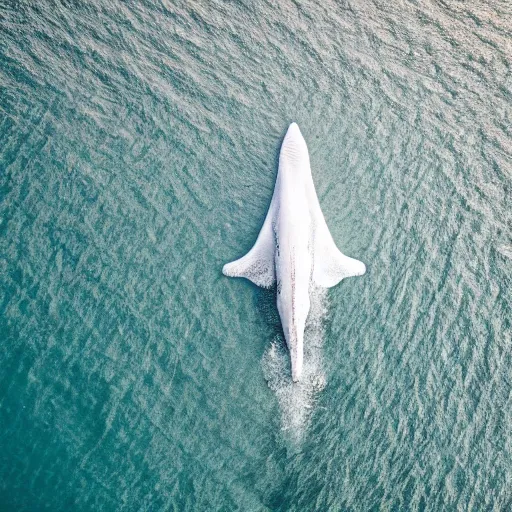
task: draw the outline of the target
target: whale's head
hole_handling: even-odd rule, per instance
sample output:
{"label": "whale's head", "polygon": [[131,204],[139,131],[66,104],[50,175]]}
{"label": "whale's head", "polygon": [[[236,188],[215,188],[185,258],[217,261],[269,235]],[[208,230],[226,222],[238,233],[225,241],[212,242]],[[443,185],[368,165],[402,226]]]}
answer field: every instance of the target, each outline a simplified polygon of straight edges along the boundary
{"label": "whale's head", "polygon": [[290,124],[281,147],[280,158],[280,162],[295,165],[302,163],[309,163],[309,156],[307,146],[303,136],[297,124],[295,122]]}
{"label": "whale's head", "polygon": [[301,132],[297,123],[293,122],[289,125],[287,132],[285,136],[285,139],[289,137],[291,138],[295,137],[296,138],[302,138],[302,136]]}

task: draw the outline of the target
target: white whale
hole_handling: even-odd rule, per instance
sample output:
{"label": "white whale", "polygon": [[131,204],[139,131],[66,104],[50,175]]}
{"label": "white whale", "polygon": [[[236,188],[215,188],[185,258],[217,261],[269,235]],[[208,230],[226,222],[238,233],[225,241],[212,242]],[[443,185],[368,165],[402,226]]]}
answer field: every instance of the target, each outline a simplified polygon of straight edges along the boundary
{"label": "white whale", "polygon": [[277,179],[271,203],[265,221],[254,246],[245,256],[223,266],[224,275],[234,277],[244,277],[261,287],[270,288],[277,282],[277,305],[287,345],[290,352],[292,376],[294,382],[299,381],[302,373],[304,331],[310,307],[310,290],[312,286],[332,287],[346,277],[363,275],[366,270],[365,264],[342,254],[335,245],[322,213],[313,182],[307,146],[297,124],[293,122],[289,127],[281,147]]}

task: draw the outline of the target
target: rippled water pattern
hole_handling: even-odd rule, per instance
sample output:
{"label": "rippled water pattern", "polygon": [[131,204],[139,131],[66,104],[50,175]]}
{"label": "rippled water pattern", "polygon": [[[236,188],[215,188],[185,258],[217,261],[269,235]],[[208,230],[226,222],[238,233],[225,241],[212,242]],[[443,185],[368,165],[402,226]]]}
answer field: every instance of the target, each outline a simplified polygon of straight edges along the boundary
{"label": "rippled water pattern", "polygon": [[[512,5],[509,0],[467,1],[198,1],[2,1],[0,5],[0,505],[1,511],[72,510],[231,511],[512,510],[512,364],[511,316],[512,254]],[[272,195],[280,143],[290,121],[297,121],[310,149],[313,176],[328,225],[341,251],[368,264],[366,276],[347,280],[317,300],[308,346],[312,379],[294,394],[282,372],[289,372],[273,293],[221,275],[222,265],[244,254],[255,241]]]}

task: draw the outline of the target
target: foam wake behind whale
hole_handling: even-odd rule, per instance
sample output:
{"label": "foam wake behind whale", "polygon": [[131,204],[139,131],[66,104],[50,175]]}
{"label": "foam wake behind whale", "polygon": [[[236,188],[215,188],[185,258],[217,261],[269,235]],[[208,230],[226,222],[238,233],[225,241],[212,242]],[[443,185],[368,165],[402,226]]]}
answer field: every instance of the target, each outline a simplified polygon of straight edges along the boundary
{"label": "foam wake behind whale", "polygon": [[308,148],[297,124],[293,122],[289,127],[281,147],[278,174],[272,200],[265,221],[254,246],[245,256],[223,266],[223,272],[226,276],[247,278],[257,285],[268,288],[277,283],[277,305],[287,345],[290,352],[293,382],[300,380],[303,363],[303,349],[304,331],[310,307],[310,286],[332,287],[346,277],[363,275],[366,270],[364,263],[344,255],[337,248],[329,231],[319,204],[311,173]]}

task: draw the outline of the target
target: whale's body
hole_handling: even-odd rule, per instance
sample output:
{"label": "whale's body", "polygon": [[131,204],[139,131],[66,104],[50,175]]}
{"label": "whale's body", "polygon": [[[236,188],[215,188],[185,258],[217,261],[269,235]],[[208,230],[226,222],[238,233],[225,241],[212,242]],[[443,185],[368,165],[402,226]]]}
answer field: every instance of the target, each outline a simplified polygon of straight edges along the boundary
{"label": "whale's body", "polygon": [[308,149],[297,124],[293,122],[288,129],[280,151],[278,175],[271,203],[265,221],[254,246],[245,256],[223,266],[223,272],[226,276],[245,277],[260,287],[269,288],[277,283],[277,305],[287,345],[290,353],[293,382],[300,381],[303,363],[303,343],[305,326],[310,307],[310,290],[311,286],[332,287],[346,277],[363,275],[366,269],[364,263],[346,256],[337,249],[327,226],[319,204],[311,173]]}

